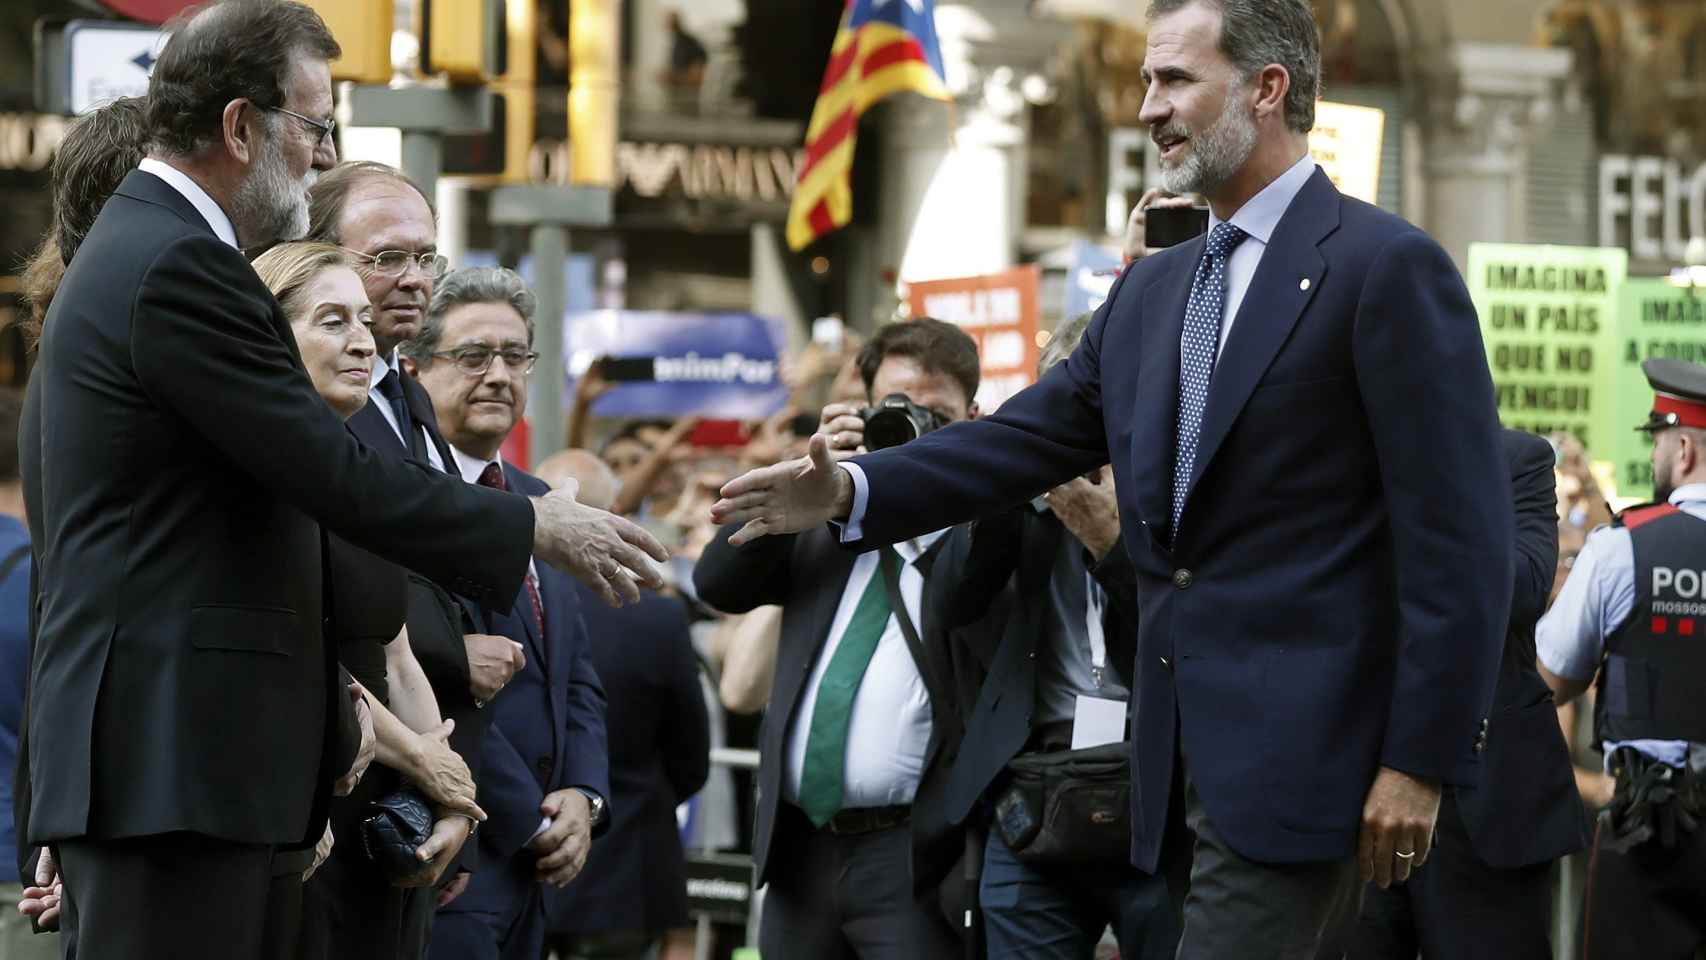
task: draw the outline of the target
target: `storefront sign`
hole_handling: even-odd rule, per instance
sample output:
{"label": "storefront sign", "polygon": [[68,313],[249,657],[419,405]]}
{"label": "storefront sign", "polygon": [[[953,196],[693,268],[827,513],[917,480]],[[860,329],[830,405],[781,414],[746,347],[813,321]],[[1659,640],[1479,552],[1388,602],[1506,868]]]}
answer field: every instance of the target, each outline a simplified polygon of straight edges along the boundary
{"label": "storefront sign", "polygon": [[1478,313],[1501,419],[1506,426],[1541,434],[1567,430],[1583,442],[1593,459],[1605,459],[1613,441],[1618,406],[1612,374],[1617,339],[1614,333],[1619,292],[1627,272],[1627,253],[1617,249],[1494,244],[1470,245],[1467,282]]}
{"label": "storefront sign", "polygon": [[1636,260],[1683,262],[1690,238],[1706,236],[1706,162],[1689,172],[1676,161],[1655,156],[1602,155],[1599,166],[1599,242],[1602,247],[1624,246]]}
{"label": "storefront sign", "polygon": [[1315,124],[1309,135],[1310,155],[1329,177],[1340,192],[1372,204],[1377,202],[1385,116],[1384,111],[1374,108],[1323,101],[1316,104]]}
{"label": "storefront sign", "polygon": [[1622,287],[1618,302],[1616,331],[1617,348],[1611,364],[1612,415],[1607,432],[1610,442],[1592,453],[1594,459],[1610,459],[1614,467],[1618,497],[1647,500],[1652,495],[1651,436],[1632,428],[1647,421],[1654,395],[1639,365],[1648,358],[1668,358],[1706,365],[1706,291],[1691,291],[1658,279],[1630,279]]}
{"label": "storefront sign", "polygon": [[[792,148],[621,142],[616,149],[616,188],[631,187],[640,197],[655,198],[677,189],[689,199],[721,199],[741,201],[785,201],[791,192],[803,151]],[[528,157],[529,178],[536,183],[568,183],[568,145],[554,139],[536,141]]]}
{"label": "storefront sign", "polygon": [[910,283],[909,302],[912,317],[929,316],[961,325],[977,343],[981,362],[981,382],[976,399],[983,413],[992,412],[1006,399],[1034,381],[1037,355],[1039,268],[1029,264],[994,275]]}
{"label": "storefront sign", "polygon": [[786,341],[774,320],[743,313],[683,313],[656,311],[603,310],[569,314],[564,343],[569,386],[564,399],[571,398],[574,381],[600,356],[650,359],[650,379],[622,381],[595,404],[594,412],[601,416],[636,417],[668,417],[694,415],[715,419],[758,420],[774,414],[786,403],[788,391],[780,376],[779,344]]}

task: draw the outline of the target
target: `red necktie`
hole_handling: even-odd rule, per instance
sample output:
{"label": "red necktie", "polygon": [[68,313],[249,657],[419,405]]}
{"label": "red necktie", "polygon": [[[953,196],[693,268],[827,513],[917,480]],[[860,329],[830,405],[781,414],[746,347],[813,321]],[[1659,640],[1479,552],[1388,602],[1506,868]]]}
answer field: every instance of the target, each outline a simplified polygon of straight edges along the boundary
{"label": "red necktie", "polygon": [[[544,639],[543,609],[541,597],[533,570],[530,565],[524,581],[531,606],[536,628],[540,639]],[[479,485],[499,490],[508,490],[500,464],[494,461],[486,466],[478,480]]]}

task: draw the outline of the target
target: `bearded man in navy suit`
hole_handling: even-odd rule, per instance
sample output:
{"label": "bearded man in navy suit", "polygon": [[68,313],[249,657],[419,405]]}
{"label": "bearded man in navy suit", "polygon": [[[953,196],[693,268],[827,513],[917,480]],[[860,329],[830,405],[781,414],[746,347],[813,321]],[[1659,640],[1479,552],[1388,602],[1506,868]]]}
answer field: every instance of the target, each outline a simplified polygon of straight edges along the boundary
{"label": "bearded man in navy suit", "polygon": [[1429,236],[1394,216],[1341,194],[1307,156],[1319,79],[1319,32],[1305,0],[1155,0],[1150,7],[1144,112],[1169,190],[1203,194],[1212,211],[1207,235],[1135,262],[1118,281],[1074,355],[985,419],[954,425],[902,446],[835,464],[825,437],[813,437],[808,458],[755,471],[726,485],[713,519],[746,524],[736,542],[837,520],[847,545],[862,550],[1019,504],[1068,478],[1112,462],[1125,544],[1137,570],[1139,609],[1133,727],[1133,864],[1150,872],[1191,859],[1179,957],[1312,957],[1326,932],[1355,906],[1362,875],[1385,887],[1426,862],[1443,786],[1475,783],[1511,597],[1513,524],[1493,392],[1473,306],[1454,263]]}

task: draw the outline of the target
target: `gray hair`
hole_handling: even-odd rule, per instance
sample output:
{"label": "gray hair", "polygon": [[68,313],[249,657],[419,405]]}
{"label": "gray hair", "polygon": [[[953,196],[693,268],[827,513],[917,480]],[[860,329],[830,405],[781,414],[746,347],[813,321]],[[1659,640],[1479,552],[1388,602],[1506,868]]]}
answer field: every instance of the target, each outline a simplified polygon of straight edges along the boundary
{"label": "gray hair", "polygon": [[529,348],[534,343],[536,299],[518,273],[502,267],[472,267],[452,271],[437,282],[419,335],[400,345],[401,352],[423,367],[430,366],[433,353],[438,351],[443,336],[445,316],[456,307],[469,304],[498,303],[506,304],[516,311],[525,323]]}
{"label": "gray hair", "polygon": [[1286,124],[1293,132],[1308,133],[1314,125],[1315,103],[1320,96],[1321,80],[1320,31],[1307,0],[1152,0],[1146,14],[1149,21],[1197,3],[1223,14],[1218,47],[1247,81],[1269,64],[1278,64],[1287,70],[1291,83],[1285,99]]}
{"label": "gray hair", "polygon": [[1050,338],[1040,353],[1038,364],[1038,373],[1039,377],[1054,366],[1068,358],[1082,339],[1094,315],[1092,310],[1061,321],[1055,328]]}

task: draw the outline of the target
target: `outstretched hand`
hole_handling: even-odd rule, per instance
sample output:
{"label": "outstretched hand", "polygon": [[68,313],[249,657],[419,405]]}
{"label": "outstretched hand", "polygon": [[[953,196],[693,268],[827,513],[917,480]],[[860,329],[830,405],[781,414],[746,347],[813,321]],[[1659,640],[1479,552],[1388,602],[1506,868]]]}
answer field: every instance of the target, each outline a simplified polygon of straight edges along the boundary
{"label": "outstretched hand", "polygon": [[640,601],[639,585],[661,590],[664,580],[648,558],[661,562],[668,560],[668,552],[650,533],[628,519],[578,503],[570,491],[555,491],[534,499],[536,517],[534,554],[540,559],[580,579],[613,606]]}
{"label": "outstretched hand", "polygon": [[806,457],[750,471],[722,486],[721,497],[712,507],[712,520],[719,524],[744,524],[728,541],[737,546],[766,535],[799,532],[830,520],[846,517],[852,505],[853,488],[850,476],[835,465],[826,435],[816,434],[810,439]]}

